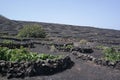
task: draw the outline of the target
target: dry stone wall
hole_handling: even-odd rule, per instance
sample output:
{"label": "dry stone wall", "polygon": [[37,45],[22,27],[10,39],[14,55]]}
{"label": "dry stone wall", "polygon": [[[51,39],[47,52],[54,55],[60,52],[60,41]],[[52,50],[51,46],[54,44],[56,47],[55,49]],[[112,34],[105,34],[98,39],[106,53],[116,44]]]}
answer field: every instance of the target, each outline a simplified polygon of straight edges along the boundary
{"label": "dry stone wall", "polygon": [[1,59],[0,64],[0,74],[3,76],[7,76],[8,80],[10,78],[23,78],[27,76],[28,76],[32,77],[30,76],[44,75],[48,75],[56,73],[64,70],[71,67],[73,64],[73,63],[70,58],[71,57],[67,56],[65,57],[60,59],[52,60],[49,59],[45,60],[34,61],[28,62],[23,62],[25,61],[20,62],[16,62],[2,61]]}

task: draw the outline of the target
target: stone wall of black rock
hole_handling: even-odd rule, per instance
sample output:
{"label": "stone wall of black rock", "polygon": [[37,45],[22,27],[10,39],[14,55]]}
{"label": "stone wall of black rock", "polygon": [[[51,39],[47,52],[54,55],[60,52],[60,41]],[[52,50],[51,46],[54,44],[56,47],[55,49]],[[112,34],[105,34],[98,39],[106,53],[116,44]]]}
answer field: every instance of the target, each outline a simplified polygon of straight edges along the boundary
{"label": "stone wall of black rock", "polygon": [[69,52],[73,49],[71,48],[72,49],[68,48],[65,48],[65,46],[69,45],[73,45],[73,43],[55,43],[51,42],[53,43],[45,42],[34,42],[34,44],[46,45],[50,47],[50,46],[54,45],[52,46],[55,46],[56,49],[60,51]]}
{"label": "stone wall of black rock", "polygon": [[9,37],[0,37],[0,39],[8,40],[21,41],[32,41],[30,40],[35,41],[53,41],[55,39],[42,38],[21,38]]}
{"label": "stone wall of black rock", "polygon": [[22,47],[20,46],[32,48],[34,47],[34,43],[32,42],[18,42],[20,43],[16,42],[18,43],[8,43],[10,44],[4,43],[0,43],[0,46],[3,47],[7,47],[11,49],[18,48]]}
{"label": "stone wall of black rock", "polygon": [[[58,42],[54,42],[53,39],[46,39],[46,38],[45,39],[44,38],[21,38],[20,40],[19,38],[13,38],[13,37],[0,37],[0,41],[3,41],[3,40],[12,40],[14,43],[13,45],[15,44],[18,44],[18,45],[20,44],[27,47],[27,44],[30,46],[30,45],[32,46],[33,44],[48,45],[48,46],[54,45],[55,47],[61,47],[61,46],[71,45],[72,44],[73,45],[73,43],[58,43]],[[0,43],[0,45],[4,45],[3,43]],[[52,42],[51,41],[52,41]],[[32,45],[31,45],[32,44]]]}
{"label": "stone wall of black rock", "polygon": [[88,53],[89,54],[94,52],[94,50],[90,47],[75,47],[71,50],[73,51],[77,51],[81,53]]}
{"label": "stone wall of black rock", "polygon": [[96,58],[87,54],[83,54],[79,52],[75,51],[73,51],[72,53],[75,57],[76,55],[76,59],[80,59],[86,61],[91,61],[96,64],[98,65],[110,67],[111,68],[120,70],[120,61],[112,62],[107,60],[101,59]]}
{"label": "stone wall of black rock", "polygon": [[30,39],[23,39],[22,37],[22,39],[10,37],[0,37],[0,39],[4,40],[8,40],[21,41],[30,41]]}
{"label": "stone wall of black rock", "polygon": [[69,52],[73,49],[67,48],[61,48],[57,47],[57,50],[65,52]]}
{"label": "stone wall of black rock", "polygon": [[73,66],[73,62],[71,60],[69,56],[67,56],[61,59],[52,60],[48,59],[46,60],[42,60],[30,62],[12,62],[4,61],[0,61],[0,72],[2,76],[7,76],[7,78],[23,78],[27,76],[31,77],[31,76],[46,75],[50,75],[64,70]]}
{"label": "stone wall of black rock", "polygon": [[109,44],[114,45],[120,45],[120,40],[119,39],[117,40],[98,40],[100,39],[94,40],[95,39],[91,40],[88,41],[92,42],[95,42],[105,44],[111,45]]}
{"label": "stone wall of black rock", "polygon": [[[20,48],[21,46],[26,47],[28,47],[33,48],[34,46],[34,42],[32,40],[28,39],[21,39],[8,37],[0,37],[0,46],[3,47],[13,48],[11,49],[16,48]],[[10,41],[9,40],[13,42],[11,43],[5,43],[2,41],[6,40]]]}
{"label": "stone wall of black rock", "polygon": [[67,48],[68,45],[74,46],[73,45],[73,43],[66,43],[68,44],[63,43],[64,44],[54,44],[55,48],[60,51],[69,52],[73,49],[71,48]]}
{"label": "stone wall of black rock", "polygon": [[46,41],[48,42],[44,41],[40,41],[36,42],[38,41],[33,41],[35,45],[36,44],[47,45],[52,46],[50,45],[54,45],[57,49],[57,47],[62,47],[68,45],[73,45],[73,43],[60,43],[52,42]]}
{"label": "stone wall of black rock", "polygon": [[[55,48],[59,50],[60,51],[69,52],[73,51],[77,51],[81,53],[93,53],[95,51],[90,47],[74,47],[73,44],[74,43],[70,43],[68,44],[54,44]],[[71,48],[67,48],[66,46],[68,45],[72,45],[73,47]]]}

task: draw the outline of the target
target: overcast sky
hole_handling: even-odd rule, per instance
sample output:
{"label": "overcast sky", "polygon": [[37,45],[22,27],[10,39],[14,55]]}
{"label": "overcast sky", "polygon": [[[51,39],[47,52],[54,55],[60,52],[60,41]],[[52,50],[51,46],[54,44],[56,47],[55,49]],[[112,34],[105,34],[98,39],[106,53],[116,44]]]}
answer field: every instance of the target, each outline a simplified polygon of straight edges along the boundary
{"label": "overcast sky", "polygon": [[0,14],[8,18],[18,20],[32,21],[45,22],[55,23],[68,24],[84,26],[89,26],[103,28],[107,28],[120,30],[120,0],[0,0]]}

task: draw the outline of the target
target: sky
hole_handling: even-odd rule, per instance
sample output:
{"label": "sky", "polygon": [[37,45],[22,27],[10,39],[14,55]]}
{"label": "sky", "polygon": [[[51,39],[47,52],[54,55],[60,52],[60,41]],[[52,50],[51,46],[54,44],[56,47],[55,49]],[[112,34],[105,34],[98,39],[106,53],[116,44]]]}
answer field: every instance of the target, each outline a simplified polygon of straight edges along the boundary
{"label": "sky", "polygon": [[10,19],[26,21],[33,21],[42,22],[55,23],[66,24],[84,26],[89,26],[101,28],[113,29],[120,30],[120,0],[0,0],[0,14]]}

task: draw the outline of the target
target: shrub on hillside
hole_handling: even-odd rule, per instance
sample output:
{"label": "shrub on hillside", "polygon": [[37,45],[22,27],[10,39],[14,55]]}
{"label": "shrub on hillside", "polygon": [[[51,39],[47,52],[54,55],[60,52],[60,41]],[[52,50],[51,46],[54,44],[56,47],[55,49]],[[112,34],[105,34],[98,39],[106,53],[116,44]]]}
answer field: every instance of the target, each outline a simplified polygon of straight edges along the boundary
{"label": "shrub on hillside", "polygon": [[3,40],[2,43],[5,44],[13,44],[13,41],[11,40]]}
{"label": "shrub on hillside", "polygon": [[105,59],[108,60],[115,62],[113,61],[119,61],[120,59],[120,52],[115,50],[114,48],[107,48],[103,50]]}
{"label": "shrub on hillside", "polygon": [[31,25],[24,25],[24,26],[19,32],[17,36],[18,37],[28,37],[41,38],[45,38],[46,36],[46,34],[43,28],[42,27],[42,26],[35,24]]}
{"label": "shrub on hillside", "polygon": [[51,60],[55,59],[59,59],[63,57],[61,55],[57,56],[52,55],[48,54],[40,54],[33,52],[28,51],[27,49],[22,47],[19,49],[10,49],[6,47],[0,47],[0,60],[9,61],[15,62],[16,61],[20,62],[21,61],[30,61],[43,60],[51,59]]}
{"label": "shrub on hillside", "polygon": [[87,40],[83,39],[82,40],[81,39],[79,43],[82,44],[87,44],[89,42]]}

